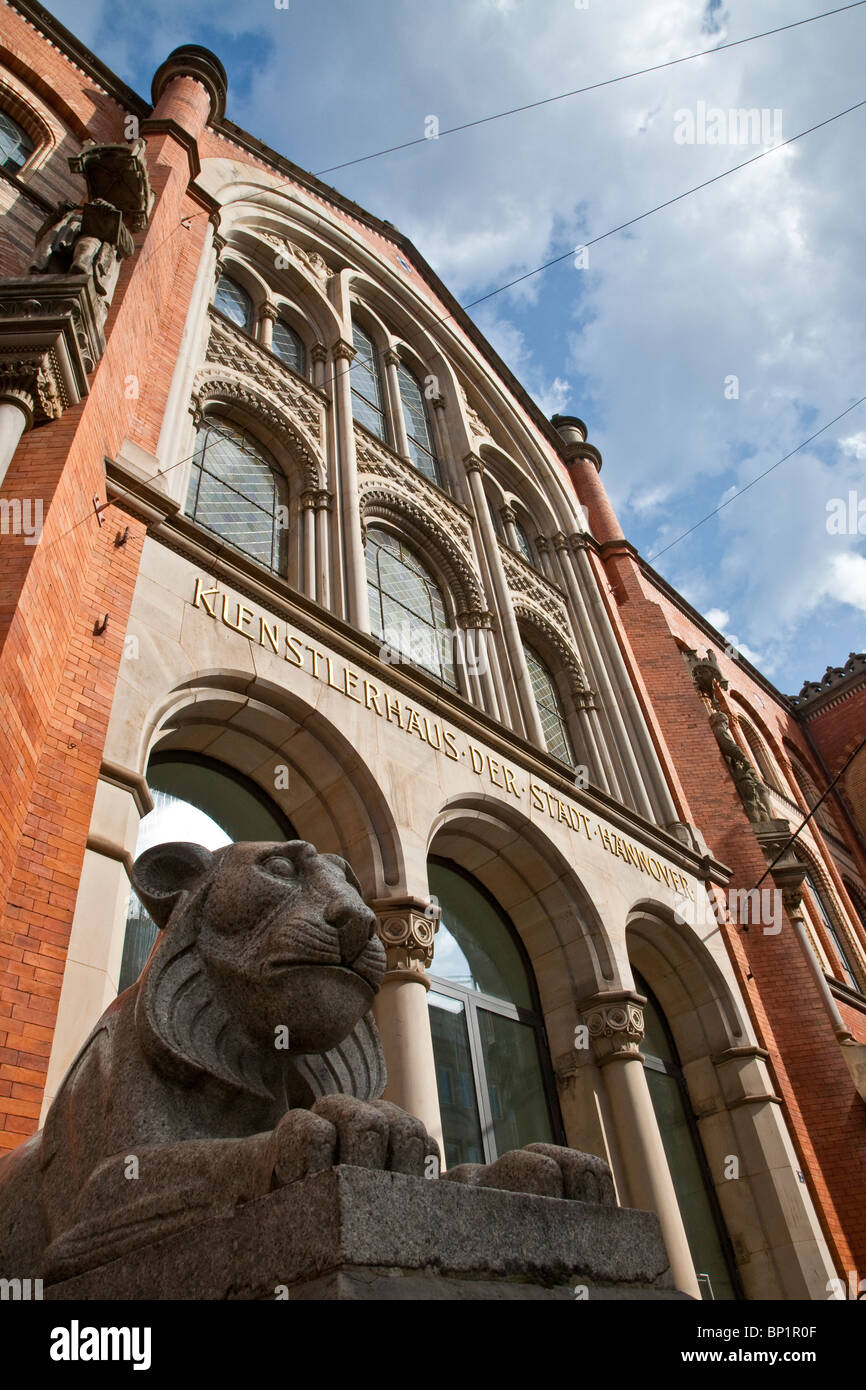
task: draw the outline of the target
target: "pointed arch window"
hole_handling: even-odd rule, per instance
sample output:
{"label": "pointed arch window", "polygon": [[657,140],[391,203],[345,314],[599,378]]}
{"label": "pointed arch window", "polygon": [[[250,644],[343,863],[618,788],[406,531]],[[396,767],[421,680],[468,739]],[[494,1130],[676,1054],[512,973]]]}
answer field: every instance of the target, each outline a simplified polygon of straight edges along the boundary
{"label": "pointed arch window", "polygon": [[249,294],[237,282],[224,273],[218,283],[214,299],[214,305],[225,317],[248,333],[252,333],[253,321],[253,305]]}
{"label": "pointed arch window", "polygon": [[562,702],[553,677],[549,669],[531,646],[524,642],[524,653],[548,751],[554,756],[571,765],[575,765],[574,752]]}
{"label": "pointed arch window", "polygon": [[367,532],[366,560],[372,631],[392,651],[421,667],[454,689],[458,688],[455,675],[452,636],[441,590],[417,555],[398,538],[382,529],[370,527]]}
{"label": "pointed arch window", "polygon": [[16,172],[26,164],[35,149],[35,143],[25,130],[5,111],[0,108],[0,167],[10,172]]}
{"label": "pointed arch window", "polygon": [[387,441],[381,377],[378,354],[370,336],[357,325],[353,325],[353,344],[356,355],[349,368],[350,376],[353,417],[380,439]]}
{"label": "pointed arch window", "polygon": [[408,440],[409,456],[414,466],[432,482],[440,485],[440,476],[426,399],[419,383],[413,373],[402,363],[397,372],[402,409]]}
{"label": "pointed arch window", "polygon": [[185,510],[191,518],[275,573],[285,573],[288,530],[288,490],[285,476],[265,448],[247,432],[225,420],[209,421],[198,431]]}
{"label": "pointed arch window", "polygon": [[304,345],[299,335],[283,320],[278,318],[273,324],[272,345],[272,350],[276,356],[301,376],[306,376],[306,353]]}
{"label": "pointed arch window", "polygon": [[545,1031],[531,973],[513,927],[500,907],[474,879],[447,861],[432,858],[428,863],[428,886],[443,915],[435,939],[428,999],[447,1167],[466,1162],[490,1162],[503,1153],[533,1142],[562,1142],[551,1078]]}

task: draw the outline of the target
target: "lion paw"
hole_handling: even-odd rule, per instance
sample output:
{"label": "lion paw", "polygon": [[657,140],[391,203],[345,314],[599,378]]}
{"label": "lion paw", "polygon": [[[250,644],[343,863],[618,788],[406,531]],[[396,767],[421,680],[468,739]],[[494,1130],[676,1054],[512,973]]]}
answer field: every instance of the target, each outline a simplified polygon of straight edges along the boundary
{"label": "lion paw", "polygon": [[533,1143],[522,1149],[509,1151],[490,1164],[463,1164],[443,1174],[443,1179],[476,1187],[483,1187],[614,1206],[616,1201],[609,1167],[601,1158],[572,1149],[543,1143]]}
{"label": "lion paw", "polygon": [[274,1166],[275,1184],[281,1186],[339,1164],[386,1170],[418,1176],[430,1176],[432,1159],[438,1175],[440,1152],[420,1121],[392,1103],[380,1100],[367,1102],[343,1095],[331,1095],[320,1100],[309,1110],[292,1110],[285,1115],[274,1132],[276,1151]]}

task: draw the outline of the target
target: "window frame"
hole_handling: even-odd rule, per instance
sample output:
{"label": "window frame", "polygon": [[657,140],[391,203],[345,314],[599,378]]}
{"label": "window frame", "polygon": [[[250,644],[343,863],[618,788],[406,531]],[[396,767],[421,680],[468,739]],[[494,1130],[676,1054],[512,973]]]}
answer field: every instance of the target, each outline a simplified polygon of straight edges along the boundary
{"label": "window frame", "polygon": [[[255,299],[243,283],[232,273],[230,267],[221,268],[221,272],[215,286],[212,302],[213,308],[229,323],[252,340],[256,342],[256,322],[257,316]],[[224,280],[239,290],[246,299],[249,306],[249,316],[246,324],[240,324],[220,307],[217,301],[221,284]]]}
{"label": "window frame", "polygon": [[[278,312],[273,324],[270,351],[277,361],[304,380],[308,382],[309,356],[307,346],[302,336],[294,326],[282,312]],[[277,330],[281,325],[296,341],[300,349],[300,366],[296,367],[281,356],[274,346],[277,334]]]}
{"label": "window frame", "polygon": [[41,132],[37,134],[19,119],[18,115],[9,109],[10,104],[18,105],[18,102],[10,103],[8,99],[9,92],[0,85],[0,115],[6,118],[21,134],[30,146],[29,151],[21,163],[10,168],[5,161],[0,164],[2,172],[14,178],[20,177],[25,170],[32,165],[35,157],[45,142]]}
{"label": "window frame", "polygon": [[[389,526],[378,517],[372,515],[367,522],[364,548],[365,564],[365,577],[370,604],[371,636],[385,645],[390,645],[386,635],[375,630],[383,615],[381,602],[378,613],[374,619],[367,553],[372,532],[389,536],[413,556],[423,571],[427,583],[435,588],[441,600],[446,627],[439,629],[425,623],[423,618],[414,614],[401,602],[377,585],[376,591],[379,595],[387,597],[411,618],[415,618],[432,632],[446,631],[453,637],[455,630],[453,608],[448,588],[429,564],[425,554],[419,554],[419,547],[411,537],[407,538],[398,530]],[[400,664],[425,673],[446,689],[460,695],[465,694],[458,675],[460,663],[452,659],[453,680],[449,680],[444,674],[435,672],[400,649]],[[377,562],[377,578],[381,576]],[[387,548],[378,545],[377,550]]]}
{"label": "window frame", "polygon": [[[382,351],[377,344],[375,335],[368,329],[364,322],[356,318],[353,303],[351,321],[352,345],[356,352],[351,362],[347,364],[352,405],[352,421],[388,447],[392,447],[393,428],[389,417],[387,389],[381,366]],[[354,402],[356,398],[361,400],[381,418],[383,432],[380,436],[369,424],[355,413]],[[353,375],[358,368],[374,380],[378,395],[378,404],[357,387],[356,382],[366,378],[359,375]],[[366,363],[360,352],[356,339],[357,332],[368,340],[371,349],[370,364]]]}
{"label": "window frame", "polygon": [[566,745],[569,755],[568,759],[564,759],[550,748],[545,734],[545,751],[564,765],[574,769],[580,765],[577,758],[574,735],[566,706],[561,694],[556,676],[545,657],[523,631],[520,631],[521,645],[529,673],[531,690],[544,734],[544,727],[541,715],[541,707],[532,678],[532,671],[529,661],[529,655],[534,657],[548,677],[556,701],[554,709],[565,736]]}
{"label": "window frame", "polygon": [[483,883],[453,860],[431,853],[426,862],[450,871],[462,878],[487,901],[517,949],[534,1008],[530,1010],[479,991],[460,986],[435,974],[435,936],[433,962],[427,972],[431,993],[441,994],[463,1003],[482,1142],[486,1163],[493,1162],[497,1157],[492,1110],[490,1104],[489,1087],[483,1056],[483,1045],[477,1011],[478,1007],[532,1027],[534,1031],[543,1089],[554,1144],[567,1145],[556,1086],[547,1031],[534,972],[524,944],[505,910]]}
{"label": "window frame", "polygon": [[[643,995],[652,1008],[663,1030],[673,1061],[668,1061],[646,1051],[643,1039],[640,1045],[640,1052],[644,1067],[669,1076],[676,1082],[682,1107],[722,1252],[735,1295],[735,1301],[747,1301],[730,1235],[721,1208],[688,1087],[678,1049],[665,1012],[642,972],[630,961],[634,986],[638,994]],[[680,1198],[674,1189],[678,1207]]]}
{"label": "window frame", "polygon": [[[443,487],[441,466],[436,446],[436,437],[432,418],[423,387],[414,370],[402,356],[396,368],[398,399],[408,446],[408,460],[415,471],[439,488]],[[403,384],[404,375],[408,378],[417,391],[429,445],[423,443],[409,430],[409,421],[412,416],[404,397]],[[429,459],[432,475],[419,465],[413,455],[413,446]]]}
{"label": "window frame", "polygon": [[[203,529],[208,535],[216,537],[233,552],[243,555],[266,572],[288,580],[291,526],[277,527],[277,508],[284,505],[287,517],[291,519],[291,491],[289,478],[269,448],[246,423],[218,413],[206,413],[196,429],[193,452],[187,477],[182,513],[189,521]],[[264,562],[248,550],[238,545],[223,533],[206,524],[196,514],[200,495],[202,478],[205,472],[219,486],[272,519],[271,557],[273,562],[276,532],[284,533],[278,544],[279,567]],[[269,513],[245,494],[203,467],[208,447],[200,448],[200,437],[205,430],[213,429],[217,433],[227,425],[226,436],[236,431],[249,439],[261,453],[260,463],[269,469],[274,479],[274,513]],[[196,473],[195,501],[191,510],[189,504]]]}

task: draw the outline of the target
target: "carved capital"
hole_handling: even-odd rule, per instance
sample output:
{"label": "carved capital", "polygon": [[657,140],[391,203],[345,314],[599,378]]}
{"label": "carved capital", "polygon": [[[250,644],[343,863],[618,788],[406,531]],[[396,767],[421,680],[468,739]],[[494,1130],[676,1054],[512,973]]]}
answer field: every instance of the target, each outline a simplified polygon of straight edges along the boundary
{"label": "carved capital", "polygon": [[310,350],[310,355],[313,362],[325,362],[327,359],[327,347],[321,342],[314,343]]}
{"label": "carved capital", "polygon": [[581,1020],[588,1030],[590,1043],[597,1060],[602,1063],[615,1059],[626,1059],[640,1056],[640,1047],[644,1034],[643,996],[622,993],[597,998],[581,1010]]}
{"label": "carved capital", "polygon": [[500,516],[504,524],[514,524],[517,520],[515,510],[507,504],[500,509]]}
{"label": "carved capital", "polygon": [[438,394],[430,399],[430,403],[434,409],[444,411],[447,403],[446,398],[443,394]]}
{"label": "carved capital", "polygon": [[276,305],[270,302],[266,302],[260,308],[259,315],[260,320],[269,319],[275,322],[278,317],[278,310]]}
{"label": "carved capital", "polygon": [[464,457],[464,463],[467,473],[477,472],[483,474],[484,470],[484,464],[480,457],[472,451]]}
{"label": "carved capital", "polygon": [[333,495],[328,489],[317,489],[315,493],[315,506],[317,511],[321,510],[330,511],[333,503]]}
{"label": "carved capital", "polygon": [[557,552],[562,553],[569,549],[569,540],[561,530],[553,535],[552,542]]}
{"label": "carved capital", "polygon": [[313,510],[316,508],[316,500],[317,494],[315,489],[305,489],[301,494],[299,500],[302,511]]}
{"label": "carved capital", "polygon": [[353,360],[356,354],[356,350],[352,344],[343,339],[338,339],[332,347],[332,353],[335,360],[344,360],[350,362]]}
{"label": "carved capital", "polygon": [[387,366],[398,368],[401,364],[401,359],[398,352],[392,348],[388,348],[384,354],[384,360]]}
{"label": "carved capital", "polygon": [[426,904],[414,898],[388,907],[383,904],[373,904],[377,914],[377,931],[386,951],[388,973],[415,978],[429,988],[426,972],[432,962],[434,937],[439,925],[440,909],[434,902]]}
{"label": "carved capital", "polygon": [[495,616],[491,611],[478,608],[462,609],[456,613],[455,618],[457,627],[462,630],[471,629],[492,629],[495,624]]}
{"label": "carved capital", "polygon": [[543,555],[549,553],[550,545],[550,541],[542,535],[536,535],[535,540],[536,548],[539,553]]}

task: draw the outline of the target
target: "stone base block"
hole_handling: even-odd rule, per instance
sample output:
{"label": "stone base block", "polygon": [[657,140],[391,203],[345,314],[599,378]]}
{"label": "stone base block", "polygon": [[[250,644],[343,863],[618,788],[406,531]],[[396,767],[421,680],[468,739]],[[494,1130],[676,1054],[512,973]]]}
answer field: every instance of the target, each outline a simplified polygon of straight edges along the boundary
{"label": "stone base block", "polygon": [[343,1165],[315,1175],[149,1245],[87,1273],[44,1288],[46,1300],[272,1300],[278,1298],[314,1300],[572,1299],[583,1296],[606,1299],[686,1299],[674,1289],[656,1215],[645,1212],[462,1185]]}

